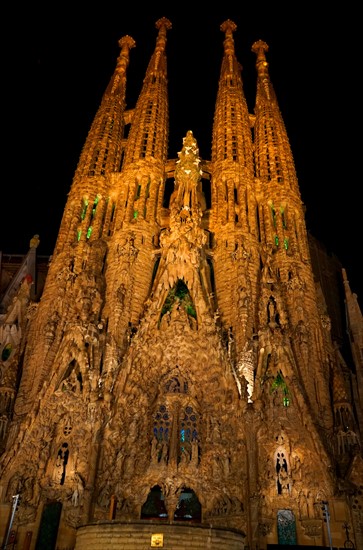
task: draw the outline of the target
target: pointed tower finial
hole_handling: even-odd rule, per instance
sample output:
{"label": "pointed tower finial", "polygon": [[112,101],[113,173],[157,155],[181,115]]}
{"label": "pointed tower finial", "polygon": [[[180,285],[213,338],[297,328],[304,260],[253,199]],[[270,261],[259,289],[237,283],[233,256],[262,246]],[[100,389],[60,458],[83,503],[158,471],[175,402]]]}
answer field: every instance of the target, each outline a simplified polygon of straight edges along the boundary
{"label": "pointed tower finial", "polygon": [[254,43],[252,47],[252,51],[257,55],[256,65],[259,76],[267,75],[268,63],[266,59],[265,52],[267,52],[269,48],[266,42],[259,40]]}
{"label": "pointed tower finial", "polygon": [[179,159],[177,162],[176,170],[176,174],[183,172],[189,176],[191,174],[195,174],[197,178],[201,175],[200,163],[199,150],[197,142],[191,130],[189,130],[186,135],[183,139],[183,145],[182,149],[178,154]]}
{"label": "pointed tower finial", "polygon": [[224,48],[226,54],[229,55],[234,55],[235,51],[234,52],[234,47],[233,32],[237,30],[237,25],[231,20],[229,19],[220,25],[220,30],[225,33]]}
{"label": "pointed tower finial", "polygon": [[[171,23],[167,18],[163,17],[156,22],[155,26],[158,30],[155,49],[150,59],[145,75],[141,92],[137,101],[129,134],[124,152],[123,166],[124,170],[132,163],[143,159],[149,156],[159,160],[167,158],[168,132],[168,95],[167,84],[166,33],[171,27]],[[164,136],[158,140],[153,136]]]}
{"label": "pointed tower finial", "polygon": [[166,37],[166,32],[172,28],[172,24],[167,18],[163,17],[156,22],[155,26],[159,31],[156,42],[155,53],[155,62],[154,69],[156,70],[158,66],[161,54],[165,51],[167,38]]}
{"label": "pointed tower finial", "polygon": [[[191,130],[189,130],[183,140],[183,145],[182,149],[178,154],[179,159],[176,164],[175,175],[175,190],[170,201],[172,212],[171,216],[178,226],[182,219],[183,220],[194,217],[198,226],[201,214],[197,193],[197,189],[202,173],[200,166],[199,148],[197,142]],[[170,225],[175,225],[172,220]]]}
{"label": "pointed tower finial", "polygon": [[131,48],[135,47],[136,43],[134,39],[127,35],[121,38],[118,43],[121,49],[119,56],[117,60],[116,72],[121,75],[126,73],[126,70],[129,64],[129,52]]}
{"label": "pointed tower finial", "polygon": [[[101,104],[97,112],[80,156],[74,178],[74,182],[80,182],[83,177],[103,176],[108,172],[113,172],[120,165],[122,150],[121,144],[123,139],[126,86],[126,74],[130,59],[130,49],[135,46],[135,40],[126,34],[118,42],[121,50],[117,60],[115,70],[102,97]],[[71,191],[78,195],[78,188],[74,187]],[[81,185],[84,193],[83,181]],[[93,188],[92,193],[97,194]]]}
{"label": "pointed tower finial", "polygon": [[160,35],[161,33],[165,34],[168,29],[169,31],[172,27],[172,24],[169,19],[165,18],[167,17],[162,17],[156,22],[155,27],[160,31],[159,34]]}

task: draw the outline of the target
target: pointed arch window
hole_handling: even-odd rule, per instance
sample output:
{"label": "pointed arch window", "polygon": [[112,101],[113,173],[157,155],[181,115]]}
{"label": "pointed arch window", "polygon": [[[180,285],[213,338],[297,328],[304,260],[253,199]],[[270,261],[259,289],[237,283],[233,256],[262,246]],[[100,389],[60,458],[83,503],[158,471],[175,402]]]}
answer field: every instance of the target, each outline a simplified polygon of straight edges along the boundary
{"label": "pointed arch window", "polygon": [[193,490],[189,488],[184,488],[181,493],[179,499],[174,515],[174,521],[188,521],[201,522],[201,505],[197,496]]}
{"label": "pointed arch window", "polygon": [[151,286],[152,286],[155,280],[155,279],[158,269],[160,262],[160,256],[157,256],[155,260],[154,266],[153,269],[152,277],[151,282]]}
{"label": "pointed arch window", "polygon": [[154,435],[159,442],[168,442],[169,438],[170,430],[170,416],[166,405],[162,404],[159,408],[154,417],[154,424],[153,431]]}
{"label": "pointed arch window", "polygon": [[174,305],[177,300],[182,304],[188,315],[193,316],[191,317],[196,318],[196,313],[194,305],[187,286],[180,278],[175,285],[170,291],[164,303],[161,314],[161,319],[164,314],[172,310]]}
{"label": "pointed arch window", "polygon": [[112,202],[111,204],[111,208],[110,221],[111,223],[114,219],[114,218],[116,206],[115,202]]}
{"label": "pointed arch window", "polygon": [[156,484],[150,491],[148,495],[147,499],[143,505],[141,511],[141,519],[164,519],[168,517],[167,510],[165,505],[164,496],[160,486]]}
{"label": "pointed arch window", "polygon": [[198,416],[191,405],[187,405],[182,412],[180,419],[180,456],[186,451],[191,454],[192,450],[192,442],[198,440]]}
{"label": "pointed arch window", "polygon": [[282,225],[284,229],[287,229],[287,224],[285,212],[285,209],[282,205],[280,208],[281,217],[282,221]]}
{"label": "pointed arch window", "polygon": [[96,196],[95,200],[94,201],[92,210],[91,219],[95,218],[96,213],[96,209],[99,201],[99,196]]}
{"label": "pointed arch window", "polygon": [[280,396],[282,397],[282,402],[283,406],[288,407],[290,404],[290,394],[289,389],[281,372],[281,370],[277,375],[272,384],[270,392],[272,393],[274,392]]}
{"label": "pointed arch window", "polygon": [[273,204],[270,205],[271,210],[272,222],[273,220],[273,225],[276,229],[276,211],[273,205]]}
{"label": "pointed arch window", "polygon": [[56,469],[55,473],[56,479],[60,485],[64,484],[66,476],[66,468],[68,463],[69,453],[68,443],[64,441],[58,451],[55,465]]}
{"label": "pointed arch window", "polygon": [[82,204],[81,215],[81,220],[84,220],[85,218],[88,206],[88,199],[83,198]]}
{"label": "pointed arch window", "polygon": [[165,399],[158,407],[153,417],[153,429],[151,455],[153,463],[162,465],[174,462],[183,466],[187,466],[190,464],[198,465],[199,461],[199,414],[190,399],[185,400],[183,396],[187,397],[187,393],[188,388],[187,383],[182,381],[176,377],[170,377],[166,383],[165,390],[166,390]]}

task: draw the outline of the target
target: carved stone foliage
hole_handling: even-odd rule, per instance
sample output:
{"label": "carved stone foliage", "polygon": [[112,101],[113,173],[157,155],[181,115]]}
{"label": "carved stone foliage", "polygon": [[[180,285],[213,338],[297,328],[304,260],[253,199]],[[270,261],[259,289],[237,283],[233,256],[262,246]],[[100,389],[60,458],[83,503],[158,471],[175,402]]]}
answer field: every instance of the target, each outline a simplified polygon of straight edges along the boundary
{"label": "carved stone foliage", "polygon": [[[167,509],[172,512],[177,505],[177,496],[183,487],[187,486],[194,490],[205,508],[206,516],[243,516],[244,484],[238,484],[238,495],[235,475],[241,469],[245,459],[231,429],[231,418],[236,412],[234,397],[238,395],[238,390],[230,369],[222,373],[219,366],[220,347],[216,344],[213,353],[206,354],[206,341],[183,321],[183,333],[173,329],[173,323],[166,329],[155,331],[152,340],[146,327],[142,327],[133,338],[132,354],[125,357],[122,372],[127,373],[126,379],[120,378],[118,384],[123,383],[123,391],[116,394],[120,397],[114,402],[112,421],[107,427],[103,441],[97,481],[95,518],[100,519],[109,509],[112,495],[117,496],[117,517],[132,517],[136,519],[143,503],[138,495],[143,494],[145,500],[150,488],[158,484],[163,488]],[[207,496],[213,485],[223,481],[230,494],[213,503]],[[209,358],[204,372],[195,367],[204,363]],[[175,348],[175,343],[180,337],[180,345]],[[147,386],[150,392],[142,391]],[[144,415],[138,414],[141,408]]]}
{"label": "carved stone foliage", "polygon": [[321,520],[316,520],[313,519],[309,520],[304,520],[301,524],[304,530],[304,533],[309,537],[313,538],[321,536],[322,528],[322,524]]}
{"label": "carved stone foliage", "polygon": [[264,521],[259,523],[258,526],[258,531],[260,536],[265,537],[271,533],[273,528],[273,521],[271,520],[266,520]]}

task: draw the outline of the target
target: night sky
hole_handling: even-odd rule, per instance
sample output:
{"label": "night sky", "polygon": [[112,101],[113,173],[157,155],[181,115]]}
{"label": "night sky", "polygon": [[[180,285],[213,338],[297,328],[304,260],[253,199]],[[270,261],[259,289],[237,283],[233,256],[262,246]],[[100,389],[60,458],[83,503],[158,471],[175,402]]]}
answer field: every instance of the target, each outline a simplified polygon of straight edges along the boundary
{"label": "night sky", "polygon": [[39,254],[52,254],[63,211],[81,150],[103,94],[115,68],[119,51],[118,40],[128,33],[137,43],[131,51],[128,72],[127,108],[135,106],[157,35],[154,23],[163,15],[172,21],[167,43],[170,119],[169,158],[176,158],[187,130],[192,130],[198,142],[201,158],[210,159],[213,116],[222,57],[224,35],[220,30],[221,22],[231,18],[238,26],[234,35],[236,54],[242,68],[242,75],[249,111],[253,113],[256,87],[255,55],[251,50],[252,44],[261,38],[270,46],[267,55],[270,76],[287,130],[295,162],[302,199],[306,207],[306,227],[346,268],[352,291],[358,294],[360,304],[363,296],[362,257],[361,161],[361,94],[359,85],[362,47],[359,41],[358,12],[329,9],[328,14],[317,15],[306,3],[296,3],[287,11],[270,6],[268,11],[256,3],[256,9],[241,7],[240,15],[193,14],[192,5],[179,5],[185,13],[174,16],[164,12],[153,15],[123,15],[123,4],[103,2],[97,10],[88,7],[72,10],[56,3],[48,11],[38,6],[21,15],[21,23],[14,17],[9,19],[11,37],[6,45],[3,68],[4,103],[3,124],[3,175],[0,226],[0,250],[6,253],[22,254],[28,251],[30,238],[36,233],[40,235]]}

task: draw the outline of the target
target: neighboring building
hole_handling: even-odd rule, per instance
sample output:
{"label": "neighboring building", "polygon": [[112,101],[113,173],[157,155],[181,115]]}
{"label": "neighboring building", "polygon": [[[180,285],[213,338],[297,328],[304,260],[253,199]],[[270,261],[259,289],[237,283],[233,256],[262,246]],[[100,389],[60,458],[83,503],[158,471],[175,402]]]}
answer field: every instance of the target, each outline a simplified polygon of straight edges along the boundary
{"label": "neighboring building", "polygon": [[158,37],[135,109],[125,111],[126,75],[133,39],[127,35],[120,40],[121,53],[86,140],[69,193],[52,258],[37,262],[37,235],[31,240],[29,254],[17,261],[6,255],[2,258],[0,329],[0,437],[3,451],[0,461],[0,526],[4,545],[16,537],[17,548],[46,550],[163,547],[177,549],[270,549],[283,545],[311,547],[326,546],[363,548],[363,464],[362,460],[363,408],[362,314],[341,264],[308,235],[292,152],[269,75],[265,42],[255,42],[257,88],[254,115],[249,115],[232,37],[236,27],[232,21],[223,22],[224,51],[214,116],[211,160],[201,159],[192,130],[182,137],[178,160],[168,159],[168,106],[166,50],[168,19],[157,21]]}

